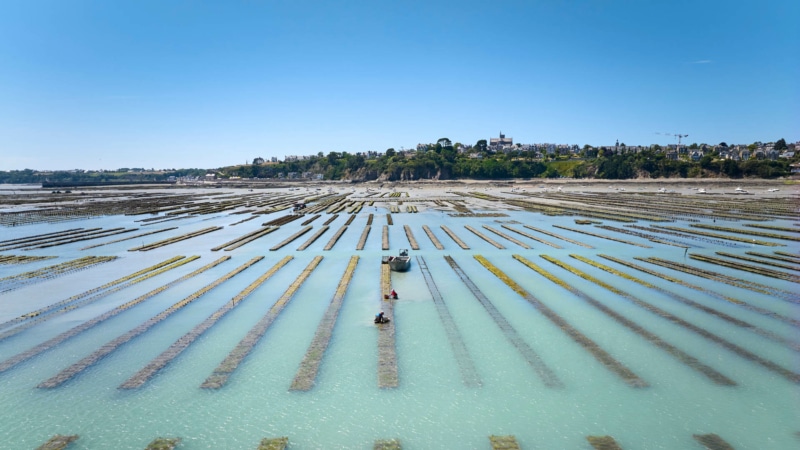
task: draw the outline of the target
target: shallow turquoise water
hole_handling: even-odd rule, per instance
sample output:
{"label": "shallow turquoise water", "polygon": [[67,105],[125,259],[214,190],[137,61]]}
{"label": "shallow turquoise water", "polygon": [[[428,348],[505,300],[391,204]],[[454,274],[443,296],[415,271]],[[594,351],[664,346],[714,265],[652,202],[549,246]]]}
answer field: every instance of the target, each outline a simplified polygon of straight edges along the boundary
{"label": "shallow turquoise water", "polygon": [[[148,252],[127,252],[140,242],[128,241],[80,252],[85,242],[24,253],[60,256],[57,260],[0,268],[0,277],[87,255],[120,255],[120,260],[0,295],[0,322],[66,298],[176,255],[200,255],[202,259],[55,318],[0,343],[0,360],[4,360],[120,304],[183,275],[227,253],[233,260],[168,290],[1,375],[0,449],[35,448],[56,433],[81,435],[74,449],[138,449],[158,436],[181,436],[183,449],[254,449],[262,437],[290,436],[290,448],[371,448],[375,439],[400,438],[405,449],[489,448],[487,435],[514,434],[523,448],[589,448],[585,436],[609,434],[625,448],[700,448],[691,434],[717,433],[736,448],[795,448],[800,424],[800,389],[793,383],[606,290],[550,264],[538,255],[550,255],[797,373],[800,369],[799,354],[780,344],[678,303],[669,297],[569,258],[578,253],[798,342],[798,329],[723,301],[595,257],[604,252],[630,261],[633,256],[659,256],[792,291],[792,284],[685,259],[682,249],[594,228],[581,229],[650,245],[649,250],[550,227],[553,223],[577,228],[572,219],[516,211],[499,220],[518,220],[594,246],[590,249],[525,230],[565,248],[558,250],[504,230],[534,248],[528,251],[480,228],[484,223],[500,229],[494,218],[453,218],[436,211],[394,214],[390,234],[391,249],[409,248],[402,225],[410,225],[422,249],[412,254],[424,257],[483,382],[480,388],[466,387],[416,259],[408,273],[393,274],[393,284],[401,296],[395,307],[400,387],[388,391],[377,386],[377,332],[370,320],[379,307],[379,259],[386,209],[365,208],[331,251],[321,250],[347,218],[343,213],[323,236],[304,252],[295,251],[314,231],[274,253],[267,250],[299,229],[299,221],[231,252],[210,252],[210,248],[254,230],[275,215],[228,227],[243,216],[190,219],[143,227],[143,231],[177,225],[180,229],[140,239],[147,243],[216,224],[225,229]],[[36,385],[258,254],[266,258],[123,346],[63,386],[45,391]],[[116,387],[286,255],[295,258],[140,389],[126,392]],[[734,387],[718,386],[583,301],[514,260],[512,254],[521,255],[739,383]],[[201,390],[199,386],[317,254],[325,257],[226,385],[218,391]],[[361,258],[343,305],[315,387],[307,393],[287,390],[352,254]],[[472,257],[480,254],[651,385],[641,389],[631,388]],[[565,385],[563,389],[548,389],[442,257],[449,254]],[[773,297],[648,265],[647,267],[798,319],[799,306]],[[36,225],[3,229],[4,239],[79,227],[135,226],[135,217],[114,216],[53,225]],[[354,250],[370,212],[376,217],[364,251]],[[713,254],[717,249],[742,254],[751,247],[718,248],[700,241],[692,253]],[[463,228],[468,223],[507,247],[498,250]],[[462,251],[439,227],[444,223],[472,248]],[[421,228],[428,223],[446,249],[436,250]],[[329,216],[324,215],[312,223],[317,230]]]}

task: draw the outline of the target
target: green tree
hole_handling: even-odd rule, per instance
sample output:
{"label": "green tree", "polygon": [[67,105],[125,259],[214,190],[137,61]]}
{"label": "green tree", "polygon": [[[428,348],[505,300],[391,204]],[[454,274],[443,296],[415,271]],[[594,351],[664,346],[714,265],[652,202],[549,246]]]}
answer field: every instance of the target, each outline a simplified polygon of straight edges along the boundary
{"label": "green tree", "polygon": [[559,171],[549,164],[543,175],[546,178],[557,178],[560,176]]}
{"label": "green tree", "polygon": [[713,159],[711,155],[706,155],[701,158],[699,163],[700,167],[707,170],[711,168]]}
{"label": "green tree", "polygon": [[721,172],[725,175],[732,178],[741,177],[741,170],[737,162],[730,159],[727,159],[722,162]]}
{"label": "green tree", "polygon": [[340,158],[341,158],[341,154],[340,153],[331,151],[327,156],[328,163],[331,165],[335,165]]}

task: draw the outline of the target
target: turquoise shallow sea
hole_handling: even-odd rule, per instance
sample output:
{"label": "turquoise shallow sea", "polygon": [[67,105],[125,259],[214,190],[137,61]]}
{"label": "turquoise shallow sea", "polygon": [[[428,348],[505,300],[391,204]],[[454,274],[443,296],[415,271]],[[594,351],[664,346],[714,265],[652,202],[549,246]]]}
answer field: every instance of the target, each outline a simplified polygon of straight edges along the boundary
{"label": "turquoise shallow sea", "polygon": [[[56,433],[81,436],[69,449],[141,449],[158,436],[182,438],[180,449],[255,449],[262,438],[288,436],[291,449],[371,449],[376,439],[399,439],[404,449],[489,449],[488,435],[514,435],[523,449],[588,449],[587,436],[611,435],[625,449],[701,449],[693,434],[717,434],[736,449],[788,449],[800,446],[800,386],[780,374],[678,324],[632,303],[629,299],[572,274],[540,257],[547,254],[789,371],[800,372],[800,355],[788,343],[800,344],[798,327],[716,297],[600,258],[601,252],[632,262],[635,256],[656,256],[756,282],[790,293],[797,292],[797,284],[688,259],[681,248],[590,227],[579,228],[649,246],[645,248],[553,228],[555,224],[576,228],[573,218],[510,210],[507,217],[458,218],[427,208],[416,214],[393,214],[389,234],[391,251],[381,251],[381,229],[387,223],[385,207],[363,209],[330,252],[322,249],[349,216],[342,213],[323,236],[303,252],[296,250],[330,215],[312,221],[313,231],[275,252],[268,249],[300,229],[299,220],[229,253],[210,249],[259,228],[261,223],[286,213],[276,213],[230,227],[245,216],[224,214],[176,221],[177,230],[86,250],[86,242],[23,252],[27,255],[55,255],[59,258],[22,265],[0,265],[0,278],[88,255],[118,255],[118,260],[0,293],[0,323],[65,299],[177,255],[200,255],[200,259],[112,294],[0,341],[1,362],[227,254],[232,259],[165,291],[0,374],[0,449],[34,449]],[[419,243],[409,272],[392,274],[392,284],[401,296],[394,306],[399,387],[382,390],[378,385],[378,332],[371,319],[380,308],[380,256],[410,247],[402,225],[409,225]],[[295,257],[141,388],[123,391],[117,387],[287,255]],[[264,259],[137,336],[59,387],[44,390],[37,385],[256,256]],[[305,393],[288,390],[352,255],[360,256],[313,389]],[[324,257],[225,385],[217,390],[200,389],[202,383],[318,254]],[[574,294],[513,259],[516,253],[622,316],[737,383],[733,386],[719,385]],[[650,386],[632,387],[473,257],[480,254],[556,314]],[[637,261],[640,265],[789,318],[800,320],[798,298],[760,293]],[[563,387],[549,388],[443,257],[451,256],[519,336],[553,372]],[[603,271],[571,257],[582,255],[774,334],[782,343],[681,303],[669,295]],[[112,216],[61,223],[2,228],[2,240],[80,227],[138,227],[137,216]],[[532,247],[528,250],[480,228],[485,224],[500,230],[501,220],[545,229],[590,245],[592,249],[526,230],[564,248],[554,248],[514,233],[514,237]],[[416,258],[425,260],[467,354],[455,352]],[[131,247],[214,225],[223,229],[147,252],[128,252]],[[689,254],[772,252],[775,248],[752,245],[725,247],[693,240]],[[480,386],[464,384],[458,362],[472,362]],[[506,247],[499,250],[464,228],[467,224],[481,230]],[[375,220],[364,250],[355,250],[370,213]],[[446,249],[436,250],[421,226],[428,224]],[[448,226],[471,248],[462,250],[439,226]],[[774,220],[771,224],[791,228],[791,221]],[[797,244],[779,248],[797,254]],[[172,224],[143,226],[143,232]],[[738,226],[735,221],[715,225]]]}

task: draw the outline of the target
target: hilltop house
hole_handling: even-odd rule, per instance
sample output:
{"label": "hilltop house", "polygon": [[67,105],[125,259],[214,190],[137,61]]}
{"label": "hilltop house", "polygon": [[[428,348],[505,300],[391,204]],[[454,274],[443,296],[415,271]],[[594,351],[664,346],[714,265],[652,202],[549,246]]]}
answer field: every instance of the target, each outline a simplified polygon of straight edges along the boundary
{"label": "hilltop house", "polygon": [[504,134],[501,131],[498,138],[490,138],[489,147],[496,151],[513,146],[513,138],[506,138]]}

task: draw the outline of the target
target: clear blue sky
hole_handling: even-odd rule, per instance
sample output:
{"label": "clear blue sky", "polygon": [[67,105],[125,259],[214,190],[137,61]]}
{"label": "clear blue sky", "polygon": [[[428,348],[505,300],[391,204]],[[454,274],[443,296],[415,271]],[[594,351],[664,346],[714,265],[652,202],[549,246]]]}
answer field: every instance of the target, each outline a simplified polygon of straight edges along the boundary
{"label": "clear blue sky", "polygon": [[0,0],[0,170],[142,167],[146,168],[217,167],[274,156],[408,148],[443,137],[469,144],[504,133],[520,143],[551,142],[584,145],[675,143],[675,139],[655,132],[689,134],[683,142],[734,143],[800,139],[800,1],[658,1],[636,0],[421,1],[115,0]]}

